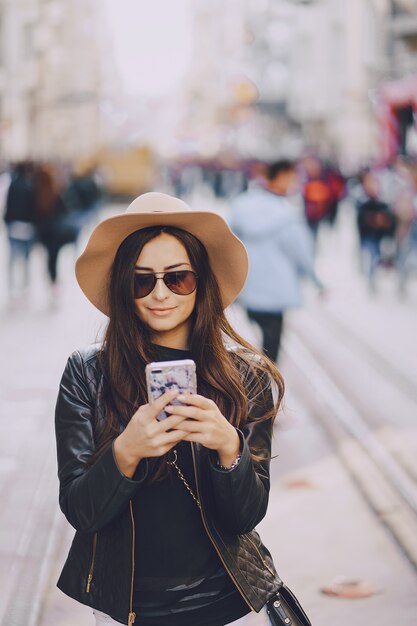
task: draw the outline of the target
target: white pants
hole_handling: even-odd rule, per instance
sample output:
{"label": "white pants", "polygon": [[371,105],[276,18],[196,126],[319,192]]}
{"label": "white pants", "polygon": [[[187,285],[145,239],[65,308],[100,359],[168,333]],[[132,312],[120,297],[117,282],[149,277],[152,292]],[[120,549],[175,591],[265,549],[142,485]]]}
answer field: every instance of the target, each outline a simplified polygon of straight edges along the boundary
{"label": "white pants", "polygon": [[[230,626],[270,626],[270,622],[265,608],[260,611],[260,613],[252,612],[241,618],[231,623]],[[93,611],[96,621],[96,626],[108,626],[112,625],[116,626],[120,626],[120,623],[114,620],[108,615],[97,610]]]}

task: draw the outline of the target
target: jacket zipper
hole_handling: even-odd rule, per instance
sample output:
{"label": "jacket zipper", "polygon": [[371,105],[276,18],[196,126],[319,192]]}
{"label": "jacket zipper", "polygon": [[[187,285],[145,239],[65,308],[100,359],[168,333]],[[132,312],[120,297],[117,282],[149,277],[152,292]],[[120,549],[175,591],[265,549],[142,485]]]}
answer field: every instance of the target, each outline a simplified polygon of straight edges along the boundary
{"label": "jacket zipper", "polygon": [[193,461],[193,465],[196,484],[196,488],[199,501],[201,505],[199,508],[205,530],[222,563],[227,572],[234,582],[240,594],[244,600],[251,610],[251,611],[255,611],[255,609],[247,599],[245,594],[241,588],[237,580],[225,562],[209,530],[205,519],[205,515],[203,509],[203,505],[198,483],[198,480],[196,467],[195,452],[194,445],[195,444],[191,443],[191,448]]}
{"label": "jacket zipper", "polygon": [[275,576],[275,575],[266,562],[263,557],[255,543],[252,539],[247,533],[246,535],[244,535],[246,538],[251,544],[255,549],[261,560],[264,566],[274,578]]}
{"label": "jacket zipper", "polygon": [[133,612],[133,592],[134,578],[135,562],[134,558],[135,544],[135,524],[133,512],[132,500],[131,498],[129,502],[130,506],[130,511],[132,526],[132,551],[131,556],[132,560],[131,575],[130,603],[130,611],[128,615],[128,626],[131,626],[135,622],[136,616],[135,612]]}
{"label": "jacket zipper", "polygon": [[93,576],[94,565],[96,552],[97,538],[97,532],[95,532],[93,538],[93,542],[92,557],[88,575],[86,588],[86,592],[89,593]]}

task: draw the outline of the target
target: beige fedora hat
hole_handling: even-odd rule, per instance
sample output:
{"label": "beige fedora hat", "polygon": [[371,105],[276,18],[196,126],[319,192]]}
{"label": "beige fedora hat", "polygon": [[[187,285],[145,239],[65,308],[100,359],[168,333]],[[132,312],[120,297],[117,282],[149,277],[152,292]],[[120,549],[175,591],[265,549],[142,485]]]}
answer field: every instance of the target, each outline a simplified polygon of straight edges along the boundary
{"label": "beige fedora hat", "polygon": [[153,226],[164,225],[180,228],[194,235],[205,247],[209,257],[211,268],[215,275],[220,288],[224,308],[231,304],[241,290],[246,279],[248,268],[247,252],[243,244],[233,233],[224,219],[218,213],[203,211],[194,211],[183,201],[167,194],[156,192],[150,192],[137,197],[128,207],[125,212],[106,219],[97,225],[90,237],[85,250],[77,260],[75,270],[77,280],[83,292],[93,305],[105,314],[109,316],[108,288],[111,269],[117,251],[121,243],[132,233],[141,229]]}

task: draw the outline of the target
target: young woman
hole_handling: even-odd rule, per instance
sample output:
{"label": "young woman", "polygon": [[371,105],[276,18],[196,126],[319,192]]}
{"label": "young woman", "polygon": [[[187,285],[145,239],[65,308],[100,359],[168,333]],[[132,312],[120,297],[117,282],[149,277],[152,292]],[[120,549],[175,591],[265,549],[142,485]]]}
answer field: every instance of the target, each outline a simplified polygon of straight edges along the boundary
{"label": "young woman", "polygon": [[[276,604],[276,624],[300,624],[290,609],[282,612],[284,589],[270,556],[253,527],[265,516],[268,501],[272,427],[283,393],[283,380],[274,366],[232,330],[223,312],[239,293],[248,271],[245,248],[218,214],[192,211],[182,201],[160,193],[146,193],[135,200],[124,214],[107,219],[97,226],[76,266],[77,281],[90,301],[110,318],[103,343],[71,354],[62,378],[56,409],[56,429],[61,510],[77,531],[57,586],[72,598],[93,608],[97,624],[139,624],[143,626],[182,626],[269,625],[266,604],[272,597]],[[171,390],[149,405],[145,386],[145,367],[148,362],[192,358],[197,366],[198,393],[179,396],[180,406],[171,404],[178,393]],[[161,422],[155,418],[163,408],[170,416]]]}

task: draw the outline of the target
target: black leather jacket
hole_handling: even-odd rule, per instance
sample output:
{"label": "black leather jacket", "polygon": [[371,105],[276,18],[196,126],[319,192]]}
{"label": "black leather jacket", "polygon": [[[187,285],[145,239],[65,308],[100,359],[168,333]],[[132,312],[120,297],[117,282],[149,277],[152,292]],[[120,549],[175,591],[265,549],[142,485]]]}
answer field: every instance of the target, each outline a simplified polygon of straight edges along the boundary
{"label": "black leather jacket", "polygon": [[[92,346],[82,351],[74,352],[69,359],[62,378],[56,408],[56,429],[60,506],[67,519],[76,531],[68,556],[57,584],[62,591],[79,602],[104,612],[120,623],[132,625],[135,618],[132,607],[135,532],[141,532],[134,515],[138,487],[146,479],[148,469],[146,459],[142,461],[131,479],[125,476],[117,466],[112,445],[89,469],[85,466],[95,447],[95,433],[99,422],[105,418],[102,396],[103,379],[97,357],[99,346]],[[250,398],[249,421],[240,433],[242,454],[240,462],[232,471],[222,471],[216,467],[214,455],[197,444],[191,444],[198,495],[202,506],[202,516],[204,527],[225,568],[243,597],[253,610],[260,611],[267,601],[283,585],[274,568],[271,557],[254,528],[266,514],[269,491],[269,460],[263,461],[255,467],[249,449],[260,450],[266,457],[271,455],[271,424],[269,420],[258,423],[254,421],[272,401],[270,385],[253,398],[254,380],[247,365],[237,358]]]}

